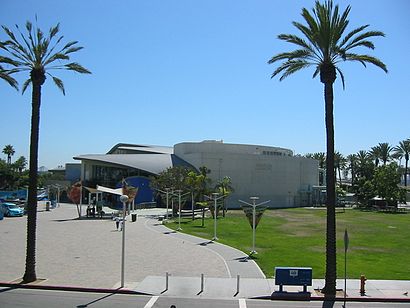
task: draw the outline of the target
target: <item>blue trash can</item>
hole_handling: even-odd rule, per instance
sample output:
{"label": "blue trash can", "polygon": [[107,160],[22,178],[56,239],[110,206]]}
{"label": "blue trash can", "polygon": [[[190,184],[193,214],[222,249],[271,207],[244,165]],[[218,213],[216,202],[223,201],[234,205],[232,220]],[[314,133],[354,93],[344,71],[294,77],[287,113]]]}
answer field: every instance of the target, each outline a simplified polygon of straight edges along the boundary
{"label": "blue trash can", "polygon": [[1,208],[0,209],[0,220],[3,220],[4,216],[4,214]]}

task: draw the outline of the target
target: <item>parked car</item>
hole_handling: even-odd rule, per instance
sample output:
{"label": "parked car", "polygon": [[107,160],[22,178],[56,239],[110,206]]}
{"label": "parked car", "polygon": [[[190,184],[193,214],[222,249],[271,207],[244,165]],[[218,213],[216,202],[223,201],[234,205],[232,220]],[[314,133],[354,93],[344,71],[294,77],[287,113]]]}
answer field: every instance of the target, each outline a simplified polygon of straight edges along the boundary
{"label": "parked car", "polygon": [[5,202],[0,204],[2,212],[3,212],[4,216],[10,217],[23,216],[24,214],[24,210],[14,203],[9,202]]}

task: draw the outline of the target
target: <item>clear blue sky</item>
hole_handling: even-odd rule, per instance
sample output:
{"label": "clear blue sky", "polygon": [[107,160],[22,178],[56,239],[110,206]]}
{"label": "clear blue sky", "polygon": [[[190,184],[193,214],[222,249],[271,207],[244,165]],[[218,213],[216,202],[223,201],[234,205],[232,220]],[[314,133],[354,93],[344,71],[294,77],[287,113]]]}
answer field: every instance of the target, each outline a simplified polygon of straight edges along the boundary
{"label": "clear blue sky", "polygon": [[[229,143],[259,144],[289,148],[298,153],[325,151],[325,134],[323,86],[318,79],[312,79],[313,69],[308,69],[284,80],[269,79],[275,67],[266,63],[272,55],[294,48],[289,44],[281,43],[276,37],[280,33],[298,33],[290,22],[301,21],[301,7],[313,8],[314,0],[283,1],[261,0],[156,1],[101,1],[1,0],[0,23],[12,27],[17,23],[22,26],[37,14],[40,28],[45,30],[59,22],[66,41],[77,40],[84,49],[71,58],[91,70],[93,75],[79,75],[72,72],[54,72],[65,82],[66,96],[62,95],[49,78],[43,87],[39,157],[39,165],[51,168],[72,161],[73,156],[92,153],[104,153],[118,142],[172,146],[178,142],[217,139]],[[341,63],[346,78],[346,90],[338,79],[335,84],[335,131],[336,149],[345,155],[368,149],[382,141],[394,145],[410,137],[409,120],[410,103],[409,99],[410,1],[404,0],[335,1],[343,8],[351,4],[350,29],[370,23],[370,29],[384,31],[387,37],[374,39],[376,49],[371,54],[383,60],[388,65],[388,74],[373,66],[364,67],[356,63]],[[22,155],[28,157],[31,105],[31,88],[23,96],[4,82],[0,82],[1,103],[0,148],[12,143],[16,151],[14,159]],[[20,74],[17,79],[22,83],[27,77]],[[0,39],[5,39],[5,33],[1,32]]]}

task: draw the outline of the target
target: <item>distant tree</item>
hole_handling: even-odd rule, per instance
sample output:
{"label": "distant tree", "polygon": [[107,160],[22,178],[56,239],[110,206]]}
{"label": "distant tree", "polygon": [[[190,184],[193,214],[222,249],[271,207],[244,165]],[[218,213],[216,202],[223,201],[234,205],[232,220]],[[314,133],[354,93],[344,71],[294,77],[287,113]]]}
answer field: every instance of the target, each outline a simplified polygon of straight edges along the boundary
{"label": "distant tree", "polygon": [[351,182],[352,188],[355,184],[356,172],[357,165],[357,162],[358,160],[356,155],[354,154],[350,154],[346,157],[347,161],[348,170],[350,170],[351,176]]}
{"label": "distant tree", "polygon": [[[37,213],[38,151],[41,97],[42,86],[46,80],[47,75],[51,77],[57,87],[65,94],[65,88],[62,80],[54,76],[49,72],[52,70],[68,70],[80,73],[90,74],[90,72],[79,64],[74,62],[62,64],[70,60],[71,54],[77,52],[83,48],[77,45],[78,41],[73,41],[61,46],[63,36],[59,36],[59,24],[51,28],[46,36],[37,26],[33,27],[32,23],[27,21],[25,26],[27,33],[24,35],[16,24],[16,34],[6,26],[2,26],[9,40],[0,42],[0,48],[8,57],[2,56],[1,63],[6,63],[13,68],[5,71],[8,75],[21,72],[29,72],[29,77],[24,83],[22,87],[23,94],[28,87],[32,85],[32,102],[30,147],[29,184],[27,215],[27,234],[26,267],[23,279],[25,283],[32,282],[37,279],[35,268],[36,230]],[[11,86],[15,86],[13,80],[5,79]]]}
{"label": "distant tree", "polygon": [[12,157],[15,153],[14,147],[13,146],[9,144],[4,147],[2,152],[6,155],[7,155],[7,163],[10,164],[11,164],[11,159]]}
{"label": "distant tree", "polygon": [[[173,202],[173,198],[176,198],[177,193],[176,192],[180,190],[184,193],[189,192],[190,188],[187,183],[188,173],[193,170],[190,168],[179,166],[170,167],[160,173],[156,176],[151,178],[150,184],[151,188],[158,191],[160,190],[164,191],[168,188],[171,192],[171,203]],[[178,209],[173,208],[173,215],[175,215]]]}
{"label": "distant tree", "polygon": [[380,157],[383,163],[383,165],[386,165],[387,162],[391,160],[391,153],[393,149],[388,143],[379,143],[378,148],[379,146],[380,152]]}
{"label": "distant tree", "polygon": [[346,164],[346,160],[342,154],[336,150],[334,159],[335,165],[335,170],[338,170],[339,180],[339,186],[341,187],[342,185],[341,170],[345,168]]}
{"label": "distant tree", "polygon": [[273,72],[272,77],[281,75],[280,81],[300,70],[309,67],[314,67],[313,77],[320,75],[320,81],[324,84],[325,114],[327,146],[326,169],[327,211],[326,252],[326,265],[325,286],[322,291],[328,296],[334,297],[336,293],[336,225],[335,208],[336,200],[334,166],[334,138],[333,103],[333,85],[339,72],[344,87],[344,76],[337,64],[348,61],[357,61],[365,66],[368,62],[387,72],[386,65],[377,58],[364,54],[353,53],[354,49],[365,47],[374,50],[374,44],[368,39],[385,35],[379,31],[372,31],[364,32],[369,25],[365,25],[355,29],[348,34],[344,35],[346,29],[349,23],[348,17],[350,12],[350,5],[341,13],[338,5],[333,6],[333,2],[328,0],[322,4],[317,0],[312,11],[313,15],[306,9],[302,8],[302,14],[305,24],[293,22],[294,26],[302,33],[304,37],[288,34],[279,34],[278,39],[296,45],[295,51],[281,53],[272,57],[267,63],[271,64],[283,61],[279,67]]}
{"label": "distant tree", "polygon": [[26,168],[27,164],[27,160],[24,156],[20,156],[14,163],[14,168],[21,174],[24,169]]}
{"label": "distant tree", "polygon": [[324,177],[326,168],[326,153],[322,152],[316,152],[315,154],[314,152],[312,158],[318,160],[319,164],[320,171],[319,174],[319,185],[323,185],[325,181]]}
{"label": "distant tree", "polygon": [[381,155],[380,147],[379,146],[375,146],[373,147],[372,147],[369,153],[371,157],[374,161],[375,168],[379,166],[379,162]]}
{"label": "distant tree", "polygon": [[410,139],[406,139],[408,140],[400,141],[399,145],[394,148],[394,151],[397,156],[405,159],[404,179],[404,185],[407,186],[407,182],[408,166],[410,151]]}
{"label": "distant tree", "polygon": [[402,202],[405,201],[405,190],[399,187],[400,179],[400,174],[398,171],[398,166],[394,163],[389,164],[381,166],[376,168],[373,180],[373,184],[376,194],[387,201],[389,205],[397,206],[398,202]]}
{"label": "distant tree", "polygon": [[8,164],[5,160],[1,159],[0,160],[0,190],[9,190],[13,188],[14,186],[15,178],[15,174],[10,164]]}

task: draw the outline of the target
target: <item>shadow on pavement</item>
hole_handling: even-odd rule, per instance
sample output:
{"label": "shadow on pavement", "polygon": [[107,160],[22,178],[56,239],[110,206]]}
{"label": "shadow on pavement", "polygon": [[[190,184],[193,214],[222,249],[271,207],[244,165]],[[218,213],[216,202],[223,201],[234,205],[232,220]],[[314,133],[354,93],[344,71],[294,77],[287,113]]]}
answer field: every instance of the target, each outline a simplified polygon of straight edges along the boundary
{"label": "shadow on pavement", "polygon": [[333,300],[325,300],[323,303],[322,308],[330,308],[334,307],[335,301]]}
{"label": "shadow on pavement", "polygon": [[203,246],[207,246],[208,244],[212,244],[215,242],[211,241],[207,241],[205,242],[200,243],[197,245]]}
{"label": "shadow on pavement", "polygon": [[7,292],[15,289],[18,287],[7,287],[3,289],[0,289],[0,293]]}
{"label": "shadow on pavement", "polygon": [[[90,302],[82,305],[78,305],[77,308],[84,308],[89,306],[90,305],[95,304],[95,303],[105,299],[112,296],[116,294],[115,292],[113,293],[112,293],[105,295]],[[119,288],[117,289],[115,290],[117,290],[121,289]]]}

